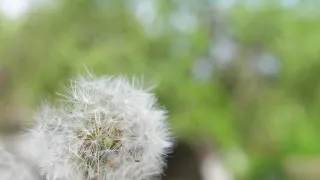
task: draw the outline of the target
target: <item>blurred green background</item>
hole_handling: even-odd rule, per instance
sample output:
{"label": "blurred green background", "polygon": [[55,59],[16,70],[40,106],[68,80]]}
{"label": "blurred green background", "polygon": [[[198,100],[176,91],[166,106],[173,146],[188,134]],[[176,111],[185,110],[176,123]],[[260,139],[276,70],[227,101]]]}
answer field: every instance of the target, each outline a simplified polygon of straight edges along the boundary
{"label": "blurred green background", "polygon": [[169,120],[177,137],[191,144],[197,143],[205,139],[214,144],[215,149],[224,159],[227,169],[234,175],[235,179],[273,180],[288,179],[320,179],[318,171],[320,164],[320,13],[320,1],[276,0],[237,1],[187,0],[60,0],[53,1],[47,0],[34,2],[23,15],[12,17],[3,12],[0,18],[0,119],[2,132],[10,133],[20,126],[32,121],[32,115],[44,98],[54,101],[57,97],[55,93],[62,91],[70,78],[86,72],[84,66],[97,75],[114,74],[136,75],[145,79],[149,83],[159,84],[156,90],[161,105],[165,106],[170,112]]}

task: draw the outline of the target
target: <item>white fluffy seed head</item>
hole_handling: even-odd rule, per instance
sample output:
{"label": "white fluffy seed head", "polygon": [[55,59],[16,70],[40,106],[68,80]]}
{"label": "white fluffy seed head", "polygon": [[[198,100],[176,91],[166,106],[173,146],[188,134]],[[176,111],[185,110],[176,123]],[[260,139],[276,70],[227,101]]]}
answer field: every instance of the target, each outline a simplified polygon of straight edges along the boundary
{"label": "white fluffy seed head", "polygon": [[137,86],[134,81],[132,83],[123,77],[106,77],[96,78],[94,77],[86,78],[81,77],[72,82],[65,95],[63,95],[63,101],[58,108],[54,108],[47,106],[43,108],[35,119],[36,123],[35,127],[28,133],[33,156],[40,167],[42,174],[49,180],[63,180],[68,179],[83,180],[142,180],[154,178],[161,173],[164,165],[164,157],[171,145],[171,137],[166,122],[166,111],[157,106],[156,97],[151,93]]}

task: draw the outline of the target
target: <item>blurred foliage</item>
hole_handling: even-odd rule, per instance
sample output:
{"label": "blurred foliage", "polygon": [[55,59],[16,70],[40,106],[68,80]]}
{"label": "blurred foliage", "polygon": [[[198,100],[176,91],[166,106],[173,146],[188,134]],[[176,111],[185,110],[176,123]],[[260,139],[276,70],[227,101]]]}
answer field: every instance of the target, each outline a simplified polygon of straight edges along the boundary
{"label": "blurred foliage", "polygon": [[[170,121],[177,136],[192,142],[208,137],[214,142],[221,154],[228,155],[229,150],[236,148],[246,153],[249,163],[248,171],[238,173],[234,167],[237,179],[287,179],[284,165],[285,159],[293,155],[302,156],[317,156],[320,152],[320,120],[320,46],[318,40],[320,36],[320,14],[316,11],[308,11],[307,1],[296,7],[286,8],[276,3],[254,8],[244,6],[240,3],[224,10],[229,16],[232,35],[239,45],[239,52],[230,69],[218,71],[209,81],[199,81],[193,77],[192,70],[194,62],[208,52],[208,48],[215,39],[212,35],[208,24],[208,20],[215,12],[215,8],[209,8],[207,0],[199,1],[196,7],[192,1],[154,1],[158,6],[158,15],[149,29],[160,32],[154,34],[147,30],[135,16],[131,3],[124,1],[79,0],[75,1],[64,0],[31,10],[17,22],[0,18],[0,95],[1,119],[8,121],[21,110],[14,107],[25,107],[30,112],[45,98],[54,99],[56,91],[63,91],[62,86],[68,83],[68,79],[79,73],[85,73],[85,66],[96,74],[121,74],[142,76],[150,83],[155,82],[159,85],[156,90],[160,103],[169,110]],[[281,70],[275,78],[270,79],[254,74],[249,67],[252,51],[263,51],[275,53],[281,64]],[[184,8],[195,14],[199,20],[196,28],[187,32],[182,32],[172,27],[170,18],[173,13]],[[32,113],[26,113],[22,118],[29,122]],[[236,156],[229,164],[238,164]]]}

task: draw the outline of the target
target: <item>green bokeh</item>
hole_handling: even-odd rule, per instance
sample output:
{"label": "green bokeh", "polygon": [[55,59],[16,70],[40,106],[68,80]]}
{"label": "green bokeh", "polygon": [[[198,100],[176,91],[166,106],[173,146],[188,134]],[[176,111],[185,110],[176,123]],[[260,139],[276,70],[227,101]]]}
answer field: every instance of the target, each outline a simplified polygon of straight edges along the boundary
{"label": "green bokeh", "polygon": [[[225,10],[229,17],[231,34],[239,44],[239,53],[236,58],[241,64],[234,63],[230,71],[217,69],[212,79],[204,82],[196,80],[192,75],[192,66],[195,60],[207,53],[211,38],[215,39],[210,32],[211,25],[205,20],[207,11],[215,11],[200,5],[207,1],[199,1],[199,6],[191,7],[190,11],[194,11],[199,18],[198,25],[191,33],[179,32],[170,26],[168,16],[185,3],[158,0],[159,12],[154,24],[162,24],[159,35],[151,36],[135,17],[125,1],[109,1],[105,4],[101,1],[89,1],[85,0],[71,1],[66,0],[53,7],[49,5],[29,12],[17,22],[0,17],[0,73],[0,77],[8,78],[0,81],[0,107],[5,110],[7,106],[24,106],[31,112],[46,98],[55,101],[57,97],[55,93],[63,91],[63,85],[67,84],[69,79],[77,75],[86,73],[84,66],[97,75],[107,74],[111,75],[124,74],[128,76],[136,75],[143,78],[151,84],[155,81],[158,85],[156,90],[160,103],[168,109],[170,122],[177,136],[192,143],[202,139],[209,139],[216,144],[217,149],[222,155],[234,148],[239,148],[247,155],[249,163],[247,172],[239,175],[239,179],[285,179],[290,172],[285,171],[286,158],[293,156],[318,156],[320,152],[320,62],[320,13],[306,10],[308,2],[294,8],[284,8],[277,5],[266,5],[259,8],[250,8],[237,4]],[[250,55],[250,49],[263,50],[276,54],[281,63],[281,73],[272,80],[257,76],[247,77],[243,67]],[[0,114],[0,119],[10,119],[10,112],[3,110]],[[25,120],[30,122],[32,114],[26,112]]]}

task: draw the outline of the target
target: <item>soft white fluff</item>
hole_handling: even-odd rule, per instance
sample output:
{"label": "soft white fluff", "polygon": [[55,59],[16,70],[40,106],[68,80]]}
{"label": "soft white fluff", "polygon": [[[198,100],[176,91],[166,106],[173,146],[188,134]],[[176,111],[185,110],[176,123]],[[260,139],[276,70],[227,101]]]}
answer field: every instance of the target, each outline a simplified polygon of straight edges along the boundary
{"label": "soft white fluff", "polygon": [[1,142],[0,147],[0,179],[3,180],[38,180],[38,178],[31,166],[31,165],[21,159],[20,159],[12,153],[6,150],[2,144]]}
{"label": "soft white fluff", "polygon": [[171,140],[169,131],[166,122],[166,111],[158,107],[155,95],[143,89],[135,84],[135,81],[130,81],[123,77],[102,77],[98,78],[90,76],[90,78],[85,78],[81,77],[73,81],[67,91],[63,96],[61,104],[56,108],[48,106],[43,107],[35,119],[36,123],[33,129],[28,133],[29,147],[31,148],[32,156],[40,167],[41,173],[49,180],[143,180],[157,177],[162,171],[164,164],[164,157],[171,145]]}

